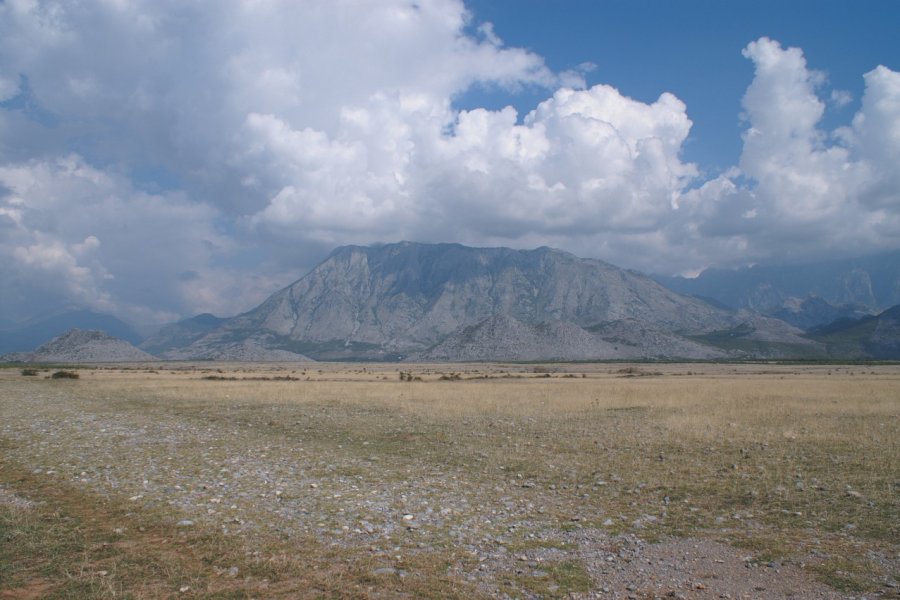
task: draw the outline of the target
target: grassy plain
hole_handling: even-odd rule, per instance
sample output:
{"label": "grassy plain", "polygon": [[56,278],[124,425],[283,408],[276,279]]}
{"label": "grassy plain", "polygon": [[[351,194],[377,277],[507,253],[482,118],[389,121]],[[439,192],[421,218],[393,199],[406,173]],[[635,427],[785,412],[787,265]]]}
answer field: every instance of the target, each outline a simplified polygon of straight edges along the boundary
{"label": "grassy plain", "polygon": [[584,546],[586,538],[612,554],[628,538],[652,542],[683,538],[717,540],[746,554],[748,568],[761,564],[790,565],[840,593],[895,593],[900,543],[900,365],[596,365],[399,365],[304,364],[254,365],[168,365],[77,367],[78,380],[52,380],[53,369],[28,377],[8,367],[0,375],[0,598],[339,597],[568,596],[603,590]]}

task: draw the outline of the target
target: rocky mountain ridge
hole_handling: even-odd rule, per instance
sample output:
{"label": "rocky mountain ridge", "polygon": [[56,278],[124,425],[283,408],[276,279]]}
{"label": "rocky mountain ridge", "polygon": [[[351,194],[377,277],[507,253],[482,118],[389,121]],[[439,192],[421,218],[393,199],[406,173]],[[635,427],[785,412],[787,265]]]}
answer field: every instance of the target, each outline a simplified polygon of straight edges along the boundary
{"label": "rocky mountain ridge", "polygon": [[[523,360],[555,359],[572,360],[631,358],[713,358],[746,354],[741,349],[720,349],[695,337],[744,325],[760,344],[786,336],[812,354],[820,352],[816,342],[800,337],[801,331],[777,320],[737,315],[696,298],[679,295],[644,275],[554,249],[516,250],[505,248],[472,248],[456,244],[427,244],[406,242],[369,247],[347,246],[339,248],[305,276],[268,298],[259,307],[222,323],[185,346],[160,349],[163,358],[212,358],[240,345],[325,360],[401,360],[413,357],[446,360],[483,360],[518,357]],[[779,356],[778,350],[765,354]]]}

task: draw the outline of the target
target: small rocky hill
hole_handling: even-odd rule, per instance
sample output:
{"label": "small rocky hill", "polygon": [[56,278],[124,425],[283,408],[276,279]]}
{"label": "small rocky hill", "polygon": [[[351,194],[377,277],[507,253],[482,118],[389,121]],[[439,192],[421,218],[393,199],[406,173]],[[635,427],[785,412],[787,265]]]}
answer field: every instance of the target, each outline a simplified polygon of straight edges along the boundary
{"label": "small rocky hill", "polygon": [[137,348],[128,342],[111,336],[101,330],[87,330],[73,329],[40,346],[32,352],[3,355],[2,360],[13,362],[62,362],[66,363],[131,362],[156,361],[156,357]]}
{"label": "small rocky hill", "polygon": [[137,345],[142,338],[132,327],[113,316],[85,310],[73,310],[52,315],[0,331],[0,354],[16,352],[29,352],[41,344],[74,329],[104,331],[115,337]]}

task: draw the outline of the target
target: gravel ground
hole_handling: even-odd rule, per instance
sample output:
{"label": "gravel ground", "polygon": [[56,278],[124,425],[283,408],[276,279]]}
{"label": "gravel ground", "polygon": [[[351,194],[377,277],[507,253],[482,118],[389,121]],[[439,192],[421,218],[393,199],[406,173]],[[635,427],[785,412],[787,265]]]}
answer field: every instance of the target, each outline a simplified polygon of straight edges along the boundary
{"label": "gravel ground", "polygon": [[[321,543],[366,551],[382,560],[375,574],[405,576],[402,555],[452,551],[451,573],[495,597],[537,597],[558,592],[559,566],[575,560],[589,578],[589,589],[573,592],[572,597],[609,598],[897,598],[896,582],[888,578],[879,591],[862,596],[843,594],[815,581],[798,563],[760,562],[750,553],[707,539],[664,539],[652,542],[642,539],[641,522],[629,523],[624,532],[618,515],[573,514],[568,497],[516,477],[487,479],[473,476],[471,466],[435,467],[434,463],[417,457],[373,452],[371,456],[344,448],[340,438],[326,441],[312,434],[304,442],[304,427],[310,426],[301,415],[292,423],[241,422],[225,414],[180,414],[155,407],[111,404],[101,393],[76,398],[59,386],[5,382],[0,432],[11,444],[5,456],[35,474],[81,486],[93,493],[127,498],[138,509],[165,509],[171,511],[174,527],[212,526],[226,534],[250,540],[259,535],[315,536]],[[0,486],[0,502],[26,509],[34,502]],[[292,427],[296,433],[288,438],[265,428]],[[665,517],[665,509],[641,518],[648,524]],[[896,572],[896,556],[888,567]]]}

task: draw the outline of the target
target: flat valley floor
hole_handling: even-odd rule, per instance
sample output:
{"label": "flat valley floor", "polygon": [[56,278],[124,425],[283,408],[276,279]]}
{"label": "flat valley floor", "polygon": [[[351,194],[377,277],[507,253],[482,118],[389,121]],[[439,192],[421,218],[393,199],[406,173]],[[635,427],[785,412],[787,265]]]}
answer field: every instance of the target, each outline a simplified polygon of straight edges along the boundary
{"label": "flat valley floor", "polygon": [[897,598],[900,560],[900,365],[648,364],[196,364],[69,366],[78,379],[50,378],[59,368],[37,367],[37,375],[24,375],[21,367],[0,369],[0,598],[698,598]]}

